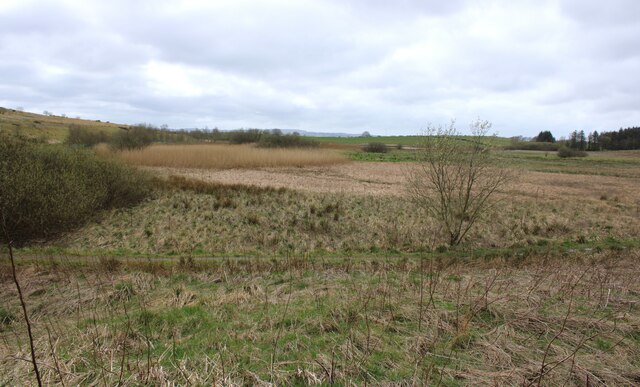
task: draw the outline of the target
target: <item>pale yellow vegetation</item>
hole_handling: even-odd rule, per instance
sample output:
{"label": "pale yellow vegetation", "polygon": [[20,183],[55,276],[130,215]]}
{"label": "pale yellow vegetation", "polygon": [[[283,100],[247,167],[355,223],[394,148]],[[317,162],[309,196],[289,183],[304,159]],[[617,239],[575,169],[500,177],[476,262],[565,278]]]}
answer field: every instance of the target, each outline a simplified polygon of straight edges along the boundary
{"label": "pale yellow vegetation", "polygon": [[347,158],[338,151],[323,149],[288,149],[258,148],[252,145],[206,144],[198,144],[196,145],[155,145],[139,150],[129,150],[117,152],[111,152],[105,147],[98,147],[96,151],[102,154],[117,158],[127,163],[143,166],[157,167],[216,169],[247,168],[278,167],[295,167],[328,165],[348,162]]}

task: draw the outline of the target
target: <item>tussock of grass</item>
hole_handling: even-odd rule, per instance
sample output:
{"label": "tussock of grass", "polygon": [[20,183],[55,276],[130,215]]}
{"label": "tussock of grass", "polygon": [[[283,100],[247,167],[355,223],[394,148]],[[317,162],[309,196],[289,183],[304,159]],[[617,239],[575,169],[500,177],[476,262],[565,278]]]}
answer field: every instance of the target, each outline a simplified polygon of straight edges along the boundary
{"label": "tussock of grass", "polygon": [[262,187],[238,184],[224,184],[213,182],[209,182],[187,178],[182,176],[171,175],[165,180],[160,180],[161,184],[168,188],[174,188],[179,190],[190,191],[201,194],[214,195],[219,198],[230,195],[239,194],[246,192],[252,195],[256,195],[270,193],[283,193],[287,190],[283,188]]}
{"label": "tussock of grass", "polygon": [[[270,149],[260,148],[250,145],[206,144],[208,145],[196,144],[198,145],[153,145],[147,148],[139,150],[130,150],[113,153],[111,155],[128,163],[142,166],[161,167],[184,168],[219,169],[244,168],[316,166],[327,165],[348,162],[347,158],[338,152],[324,149]],[[98,151],[105,154],[104,148]]]}

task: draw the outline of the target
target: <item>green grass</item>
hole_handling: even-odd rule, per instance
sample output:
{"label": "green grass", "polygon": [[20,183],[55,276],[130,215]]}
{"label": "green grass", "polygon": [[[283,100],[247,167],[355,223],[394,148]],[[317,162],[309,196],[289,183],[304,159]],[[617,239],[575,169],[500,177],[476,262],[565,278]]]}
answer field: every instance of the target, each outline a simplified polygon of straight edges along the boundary
{"label": "green grass", "polygon": [[616,152],[592,152],[588,157],[580,158],[572,158],[564,159],[557,156],[556,152],[530,151],[506,151],[497,153],[500,161],[510,167],[542,172],[561,173],[614,176],[623,177],[640,177],[640,157],[631,156],[625,157],[620,157],[616,156]]}
{"label": "green grass", "polygon": [[392,150],[386,153],[373,153],[360,151],[347,153],[350,159],[355,161],[372,162],[413,162],[417,161],[418,157],[418,153],[416,151],[408,150]]}
{"label": "green grass", "polygon": [[[589,156],[584,158],[559,158],[555,152],[533,151],[506,151],[496,150],[495,152],[497,164],[512,168],[533,171],[555,173],[563,173],[610,176],[627,177],[640,177],[640,158],[636,155],[618,156],[616,152],[591,152]],[[371,153],[360,151],[351,151],[346,153],[351,160],[369,162],[414,162],[418,160],[420,151],[392,149],[389,153]]]}

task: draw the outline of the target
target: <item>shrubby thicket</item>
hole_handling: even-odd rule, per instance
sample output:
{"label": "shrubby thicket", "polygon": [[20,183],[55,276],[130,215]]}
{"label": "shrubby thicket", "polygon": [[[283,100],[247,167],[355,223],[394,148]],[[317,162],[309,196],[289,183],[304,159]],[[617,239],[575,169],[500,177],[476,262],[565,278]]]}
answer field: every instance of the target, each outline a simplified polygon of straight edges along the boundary
{"label": "shrubby thicket", "polygon": [[11,240],[21,243],[37,239],[47,239],[78,226],[85,222],[101,210],[118,207],[125,207],[137,204],[149,196],[152,190],[150,177],[143,172],[116,162],[100,158],[92,152],[81,148],[36,143],[26,139],[0,133],[0,215]]}

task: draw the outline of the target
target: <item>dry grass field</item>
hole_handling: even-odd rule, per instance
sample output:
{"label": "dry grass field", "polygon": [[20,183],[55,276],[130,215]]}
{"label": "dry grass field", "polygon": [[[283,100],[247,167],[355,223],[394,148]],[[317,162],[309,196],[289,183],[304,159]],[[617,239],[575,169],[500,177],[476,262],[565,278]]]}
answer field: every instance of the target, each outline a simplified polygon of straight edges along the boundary
{"label": "dry grass field", "polygon": [[193,145],[155,145],[139,150],[128,150],[112,153],[104,147],[96,149],[101,154],[117,158],[129,164],[152,167],[210,169],[252,168],[273,167],[298,167],[310,165],[317,166],[349,162],[347,158],[339,152],[325,149],[286,149],[258,148],[253,145],[201,144]]}
{"label": "dry grass field", "polygon": [[[636,152],[602,155],[600,160],[560,160],[538,154],[507,154],[515,179],[496,194],[497,204],[457,248],[446,247],[442,228],[407,196],[405,182],[413,163],[385,162],[351,162],[336,149],[286,151],[231,145],[153,146],[145,150],[112,155],[156,173],[154,197],[137,206],[103,212],[83,227],[54,240],[17,248],[18,271],[33,327],[37,358],[45,384],[156,385],[160,384],[267,385],[341,384],[348,385],[636,385],[640,383],[640,202]],[[34,381],[24,320],[7,263],[0,265],[0,385],[26,385]]]}
{"label": "dry grass field", "polygon": [[[119,261],[106,259],[93,263],[51,258],[22,265],[19,270],[32,317],[37,357],[45,384],[148,385],[182,384],[193,385],[305,385],[309,384],[498,385],[637,385],[640,381],[640,292],[638,252],[610,251],[577,252],[561,255],[547,254],[520,259],[462,260],[456,257],[432,259],[315,259],[306,257],[271,259],[235,259],[204,262],[185,260],[178,264],[160,261]],[[0,385],[33,384],[27,339],[13,284],[3,266],[0,277]]]}
{"label": "dry grass field", "polygon": [[[50,248],[69,254],[156,255],[266,255],[291,252],[321,254],[409,253],[437,248],[442,242],[441,230],[436,222],[421,212],[406,195],[405,174],[412,164],[392,163],[354,163],[327,166],[227,169],[151,168],[163,177],[176,176],[209,188],[203,190],[175,187],[160,191],[154,199],[134,209],[113,211],[100,220],[49,244]],[[467,236],[466,246],[482,249],[571,244],[593,246],[634,239],[640,232],[640,180],[624,177],[535,172],[519,170],[517,178],[497,194],[498,208]]]}

